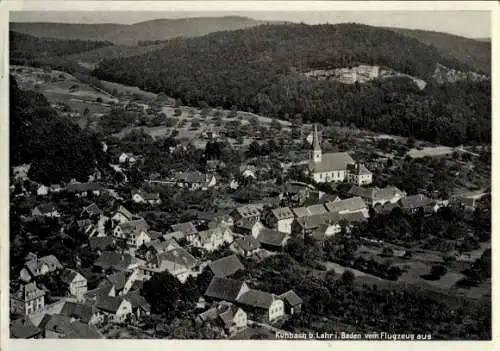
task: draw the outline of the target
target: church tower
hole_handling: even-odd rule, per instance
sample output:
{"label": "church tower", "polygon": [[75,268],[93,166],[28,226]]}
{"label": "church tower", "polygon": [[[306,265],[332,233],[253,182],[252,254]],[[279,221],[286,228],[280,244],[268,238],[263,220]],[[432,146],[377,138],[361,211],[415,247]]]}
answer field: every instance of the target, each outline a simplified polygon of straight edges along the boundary
{"label": "church tower", "polygon": [[317,126],[316,123],[314,127],[313,142],[312,159],[314,163],[320,163],[322,160],[322,150],[321,150],[319,138],[317,130]]}

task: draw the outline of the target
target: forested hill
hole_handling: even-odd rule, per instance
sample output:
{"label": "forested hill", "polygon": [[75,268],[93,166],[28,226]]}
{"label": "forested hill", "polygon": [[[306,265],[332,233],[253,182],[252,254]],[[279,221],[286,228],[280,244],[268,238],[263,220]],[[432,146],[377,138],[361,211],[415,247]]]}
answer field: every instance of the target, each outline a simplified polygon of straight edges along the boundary
{"label": "forested hill", "polygon": [[135,45],[141,42],[148,41],[165,40],[177,37],[191,37],[203,35],[219,31],[227,31],[250,27],[262,24],[263,22],[244,17],[234,16],[229,16],[225,17],[206,17],[171,19],[161,19],[136,23],[131,25],[115,24],[39,23],[11,23],[12,30],[40,37],[50,37],[62,39],[103,40],[110,41],[119,45]]}
{"label": "forested hill", "polygon": [[30,59],[43,57],[62,56],[88,51],[105,47],[112,46],[112,42],[104,41],[76,40],[64,40],[49,38],[41,38],[13,31],[9,32],[10,57],[20,59]]}
{"label": "forested hill", "polygon": [[479,72],[479,71],[489,75],[491,72],[491,44],[490,39],[480,40],[471,39],[459,36],[444,33],[429,31],[398,28],[388,28],[398,33],[418,40],[425,44],[434,46],[442,56],[449,58],[457,59],[469,65]]}
{"label": "forested hill", "polygon": [[48,185],[58,183],[63,180],[68,181],[74,178],[81,181],[86,181],[96,165],[96,161],[102,160],[103,156],[100,143],[94,135],[89,134],[68,119],[58,116],[43,95],[32,91],[23,91],[18,88],[15,80],[11,75],[10,80],[10,165],[13,166],[25,163],[31,163],[29,178]]}
{"label": "forested hill", "polygon": [[[448,144],[460,144],[470,140],[487,141],[490,135],[490,82],[461,82],[439,86],[432,83],[431,77],[437,63],[463,71],[474,69],[458,60],[442,57],[435,48],[389,30],[353,24],[311,26],[295,24],[285,25],[261,26],[243,30],[214,33],[203,37],[188,39],[175,39],[166,43],[163,48],[145,55],[103,61],[94,72],[97,77],[136,86],[155,92],[164,91],[167,95],[182,99],[186,104],[195,105],[204,100],[213,106],[234,107],[284,119],[293,119],[298,113],[304,121],[339,122],[395,134],[407,135]],[[397,71],[421,78],[431,83],[421,92],[408,78],[397,78],[350,85],[328,80],[321,81],[308,79],[301,73],[310,69],[352,66],[358,63],[373,64],[387,66]]]}

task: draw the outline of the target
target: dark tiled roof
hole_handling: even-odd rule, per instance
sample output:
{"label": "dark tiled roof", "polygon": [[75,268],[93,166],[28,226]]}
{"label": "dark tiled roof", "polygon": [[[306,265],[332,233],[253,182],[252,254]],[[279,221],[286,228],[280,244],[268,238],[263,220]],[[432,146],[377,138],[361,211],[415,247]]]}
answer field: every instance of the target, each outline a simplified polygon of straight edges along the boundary
{"label": "dark tiled roof", "polygon": [[193,268],[197,263],[197,261],[191,254],[181,247],[180,247],[158,254],[156,258],[159,266],[161,267],[161,262],[165,261],[172,262],[187,269]]}
{"label": "dark tiled roof", "polygon": [[245,268],[236,255],[231,255],[219,259],[214,261],[209,264],[209,267],[216,277],[227,277],[232,275],[238,271]]}
{"label": "dark tiled roof", "polygon": [[293,213],[290,209],[289,207],[280,207],[282,208],[278,208],[271,210],[272,214],[276,217],[277,220],[280,220],[294,218],[294,214]]}
{"label": "dark tiled roof", "polygon": [[205,296],[228,301],[232,302],[236,300],[236,298],[244,283],[244,282],[236,280],[224,278],[214,277],[211,281],[206,291],[205,292]]}
{"label": "dark tiled roof", "polygon": [[350,198],[342,200],[337,201],[329,202],[325,204],[326,208],[331,212],[354,211],[362,209],[367,208],[367,204],[363,201],[361,197],[352,197],[354,198]]}
{"label": "dark tiled roof", "polygon": [[102,190],[103,186],[99,184],[95,183],[76,183],[72,184],[68,184],[65,189],[69,192],[81,193],[82,192],[91,191]]}
{"label": "dark tiled roof", "polygon": [[123,298],[131,303],[133,309],[134,308],[140,307],[147,311],[150,311],[151,307],[144,297],[141,296],[138,291],[133,291],[123,296]]}
{"label": "dark tiled roof", "polygon": [[57,209],[53,203],[45,203],[37,206],[36,209],[37,209],[43,214],[50,213],[56,210],[58,210]]}
{"label": "dark tiled roof", "polygon": [[71,269],[64,269],[61,274],[60,278],[62,282],[68,285],[72,283],[71,282],[80,274],[76,271]]}
{"label": "dark tiled roof", "polygon": [[127,254],[121,254],[116,252],[106,251],[95,261],[94,265],[105,269],[111,268],[119,270],[126,270],[128,266],[136,261],[131,255]]}
{"label": "dark tiled roof", "polygon": [[102,211],[100,209],[95,203],[92,203],[92,204],[86,207],[85,207],[83,211],[87,212],[90,215],[97,215],[101,214]]}
{"label": "dark tiled roof", "polygon": [[30,274],[36,277],[36,276],[40,275],[40,270],[43,265],[46,265],[49,269],[50,272],[54,271],[58,269],[63,269],[63,267],[57,258],[53,255],[49,255],[44,257],[43,257],[32,260],[25,263],[25,267],[29,270]]}
{"label": "dark tiled roof", "polygon": [[198,231],[195,226],[192,222],[183,222],[185,223],[180,223],[172,225],[171,226],[172,231],[175,232],[181,232],[185,234],[186,235],[197,233]]}
{"label": "dark tiled roof", "polygon": [[302,303],[303,301],[293,290],[289,290],[289,291],[282,294],[278,296],[280,299],[285,300],[291,305],[294,306]]}
{"label": "dark tiled roof", "polygon": [[250,306],[259,308],[268,309],[271,305],[277,298],[273,294],[257,290],[252,289],[242,294],[238,300],[238,303]]}
{"label": "dark tiled roof", "polygon": [[67,334],[65,335],[64,339],[103,339],[103,336],[98,330],[95,326],[88,325],[77,321],[70,324],[69,330]]}
{"label": "dark tiled roof", "polygon": [[112,313],[116,313],[121,304],[123,300],[123,297],[119,296],[115,297],[109,296],[97,296],[96,304],[96,308]]}
{"label": "dark tiled roof", "polygon": [[309,169],[314,172],[324,172],[338,170],[346,170],[348,164],[355,164],[355,162],[349,154],[344,152],[340,152],[336,153],[326,153],[322,154],[322,158],[321,162],[316,163],[311,160],[308,165]]}
{"label": "dark tiled roof", "polygon": [[91,250],[104,250],[111,246],[112,248],[114,245],[114,240],[112,236],[97,237],[93,237],[89,238],[89,243]]}
{"label": "dark tiled roof", "polygon": [[256,239],[262,244],[270,245],[278,247],[279,246],[284,246],[288,237],[289,236],[285,233],[279,232],[280,231],[272,230],[267,228],[263,228]]}
{"label": "dark tiled roof", "polygon": [[70,326],[71,324],[71,317],[70,317],[63,315],[57,314],[53,314],[47,322],[44,329],[47,330],[57,333],[66,335],[67,334],[71,332]]}
{"label": "dark tiled roof", "polygon": [[261,246],[260,245],[259,241],[252,236],[248,235],[240,238],[237,238],[234,240],[235,244],[239,246],[242,250],[247,251],[251,251],[259,248]]}
{"label": "dark tiled roof", "polygon": [[80,320],[84,323],[89,323],[95,311],[93,307],[89,305],[81,303],[77,303],[69,301],[66,301],[64,304],[60,314],[66,316],[75,318]]}
{"label": "dark tiled roof", "polygon": [[422,207],[432,202],[432,199],[428,198],[425,195],[419,194],[417,195],[408,196],[400,200],[401,202],[401,207],[407,209],[411,209],[415,208]]}
{"label": "dark tiled roof", "polygon": [[42,331],[34,325],[28,317],[22,317],[11,322],[10,329],[10,334],[12,338],[31,338],[39,334]]}
{"label": "dark tiled roof", "polygon": [[112,274],[107,276],[106,279],[114,286],[116,291],[120,291],[123,290],[127,281],[127,278],[123,272],[116,272]]}
{"label": "dark tiled roof", "polygon": [[120,206],[116,212],[119,213],[120,213],[124,216],[129,220],[132,220],[134,216],[133,215],[133,214],[124,207],[122,206]]}

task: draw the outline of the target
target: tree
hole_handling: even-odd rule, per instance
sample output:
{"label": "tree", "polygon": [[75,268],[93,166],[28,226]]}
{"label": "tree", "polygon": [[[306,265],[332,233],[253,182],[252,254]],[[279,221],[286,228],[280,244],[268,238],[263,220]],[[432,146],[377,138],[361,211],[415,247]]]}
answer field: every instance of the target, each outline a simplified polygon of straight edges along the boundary
{"label": "tree", "polygon": [[350,270],[345,270],[341,277],[341,279],[344,284],[348,286],[352,286],[354,283],[355,277],[354,273]]}

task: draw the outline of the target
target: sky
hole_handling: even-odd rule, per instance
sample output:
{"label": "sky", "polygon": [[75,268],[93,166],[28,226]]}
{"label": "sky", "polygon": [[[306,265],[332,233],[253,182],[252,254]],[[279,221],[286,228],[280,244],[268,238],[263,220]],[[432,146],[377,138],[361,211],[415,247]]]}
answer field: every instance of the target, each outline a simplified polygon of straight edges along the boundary
{"label": "sky", "polygon": [[10,20],[16,22],[55,22],[78,23],[108,23],[131,24],[154,19],[167,18],[238,16],[242,16],[265,21],[279,21],[302,22],[309,24],[354,22],[370,25],[429,30],[453,34],[471,38],[484,38],[491,37],[491,22],[490,11],[478,11],[462,10],[460,11],[333,11],[311,12],[302,11],[286,12],[278,11],[256,12],[245,11],[233,12],[179,12],[175,12],[99,11],[64,12],[48,11],[39,12],[33,11],[14,11],[10,13]]}

